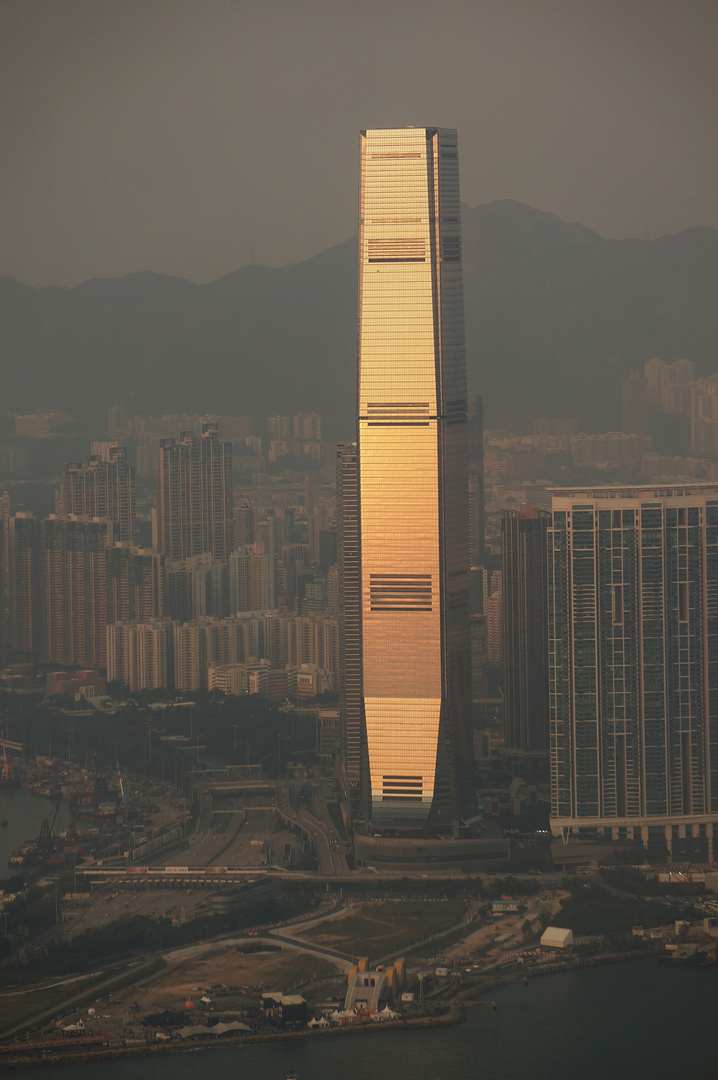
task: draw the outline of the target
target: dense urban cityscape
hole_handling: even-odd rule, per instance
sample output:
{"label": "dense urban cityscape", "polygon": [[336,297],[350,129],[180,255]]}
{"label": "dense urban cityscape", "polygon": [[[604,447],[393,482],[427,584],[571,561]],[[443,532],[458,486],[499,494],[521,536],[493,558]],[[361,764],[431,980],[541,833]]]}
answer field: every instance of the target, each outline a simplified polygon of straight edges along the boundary
{"label": "dense urban cityscape", "polygon": [[193,1080],[199,1067],[217,1077],[461,1080],[712,1078],[718,1054],[713,985],[718,971],[718,226],[715,123],[717,9],[696,0],[617,0],[370,5],[366,0],[107,4],[84,0],[10,0],[1,6],[0,357],[4,375],[0,435],[0,1069],[94,1080],[97,1070]]}
{"label": "dense urban cityscape", "polygon": [[[713,826],[718,820],[718,592],[718,484],[715,477],[718,377],[696,378],[692,362],[650,359],[619,386],[622,431],[583,434],[574,418],[536,420],[529,435],[492,430],[480,396],[466,389],[456,133],[445,128],[368,130],[361,135],[357,440],[336,445],[323,439],[320,414],[136,416],[117,403],[83,461],[67,462],[57,483],[45,471],[75,422],[58,409],[13,415],[2,446],[2,788],[8,798],[23,788],[55,804],[38,832],[13,850],[9,863],[19,872],[4,895],[3,982],[47,980],[60,971],[93,972],[104,1023],[81,989],[47,1035],[28,1036],[55,1008],[20,1007],[6,1033],[16,1054],[148,1048],[148,1040],[224,1039],[379,1022],[441,1026],[458,1022],[464,1002],[517,977],[611,959],[640,958],[657,949],[671,964],[715,964],[718,910]],[[255,959],[244,987],[217,954],[230,943],[251,958],[293,949],[294,969],[276,969],[281,988],[267,992]],[[154,957],[175,969],[184,944],[216,938],[199,953],[177,1006]],[[394,952],[361,926],[366,911],[391,922]],[[205,1023],[187,1023],[199,1004]]]}

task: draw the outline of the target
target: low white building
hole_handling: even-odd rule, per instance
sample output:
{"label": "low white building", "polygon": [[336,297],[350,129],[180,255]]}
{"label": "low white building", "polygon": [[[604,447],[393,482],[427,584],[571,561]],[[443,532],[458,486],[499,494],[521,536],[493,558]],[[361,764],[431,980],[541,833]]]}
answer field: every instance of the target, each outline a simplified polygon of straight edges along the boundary
{"label": "low white building", "polygon": [[572,930],[558,927],[548,926],[544,932],[540,940],[540,945],[544,947],[562,949],[572,945],[573,941],[573,934]]}

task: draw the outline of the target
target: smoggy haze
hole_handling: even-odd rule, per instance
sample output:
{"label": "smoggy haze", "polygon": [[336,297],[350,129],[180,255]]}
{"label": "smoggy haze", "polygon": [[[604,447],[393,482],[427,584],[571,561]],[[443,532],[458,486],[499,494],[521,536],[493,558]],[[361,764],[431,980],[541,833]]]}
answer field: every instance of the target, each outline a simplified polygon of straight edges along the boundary
{"label": "smoggy haze", "polygon": [[718,143],[716,132],[718,8],[712,0],[501,0],[393,0],[277,0],[263,4],[242,0],[130,0],[110,4],[96,0],[4,0],[0,5],[0,147],[0,272],[32,284],[65,284],[147,268],[206,282],[251,261],[280,266],[312,255],[344,239],[356,229],[356,135],[361,127],[439,124],[460,129],[463,200],[472,205],[508,197],[583,223],[607,237],[654,236],[696,225],[718,226]]}

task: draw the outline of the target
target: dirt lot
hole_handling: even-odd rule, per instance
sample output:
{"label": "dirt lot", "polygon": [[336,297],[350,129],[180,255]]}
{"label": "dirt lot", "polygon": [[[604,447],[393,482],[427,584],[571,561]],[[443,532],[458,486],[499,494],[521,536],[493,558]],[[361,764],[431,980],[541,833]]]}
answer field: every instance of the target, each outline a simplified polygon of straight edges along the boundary
{"label": "dirt lot", "polygon": [[[301,953],[284,945],[280,952],[240,953],[233,945],[177,965],[171,964],[148,984],[130,988],[113,995],[109,1001],[104,999],[94,1002],[95,1015],[90,1018],[87,1006],[62,1017],[62,1023],[73,1023],[82,1018],[86,1031],[106,1033],[113,1037],[129,1038],[142,1036],[146,1032],[142,1022],[145,1015],[167,1010],[187,1013],[187,1024],[204,1023],[210,1014],[235,1015],[257,1006],[261,989],[288,992],[310,980],[341,976],[334,964],[326,960]],[[212,1007],[200,1000],[204,995],[211,999]],[[135,1001],[140,1007],[139,1012],[129,1008]],[[226,990],[207,990],[226,985]]]}

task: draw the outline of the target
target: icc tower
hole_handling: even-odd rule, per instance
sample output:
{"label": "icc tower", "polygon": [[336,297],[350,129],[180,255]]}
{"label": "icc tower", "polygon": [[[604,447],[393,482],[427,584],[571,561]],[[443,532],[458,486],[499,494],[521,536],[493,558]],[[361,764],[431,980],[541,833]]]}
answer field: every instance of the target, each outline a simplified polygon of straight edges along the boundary
{"label": "icc tower", "polygon": [[359,608],[365,806],[373,827],[450,826],[454,834],[474,815],[468,592],[468,440],[457,134],[454,130],[437,128],[366,130],[360,140],[359,300],[358,323],[358,452]]}

